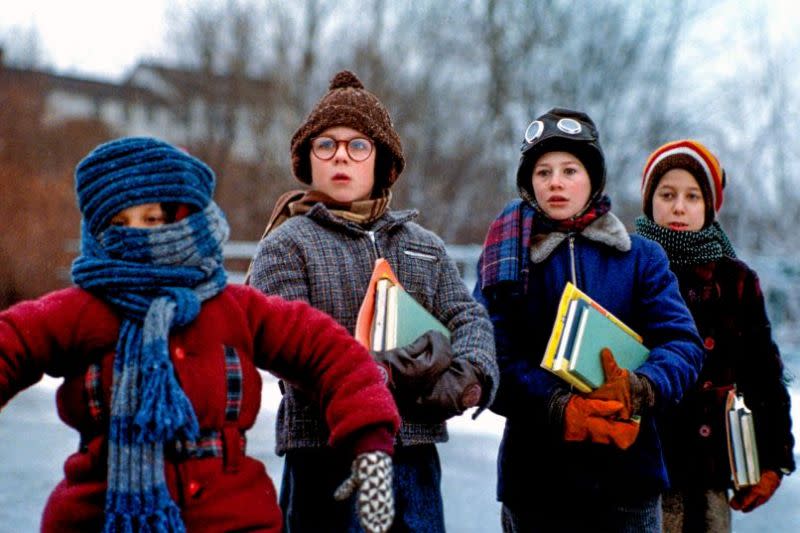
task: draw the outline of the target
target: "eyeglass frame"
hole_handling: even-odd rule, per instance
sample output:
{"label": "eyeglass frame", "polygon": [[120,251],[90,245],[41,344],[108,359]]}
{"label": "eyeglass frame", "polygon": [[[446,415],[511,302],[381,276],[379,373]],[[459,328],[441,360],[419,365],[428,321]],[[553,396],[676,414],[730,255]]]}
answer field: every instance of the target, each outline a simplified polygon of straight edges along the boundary
{"label": "eyeglass frame", "polygon": [[[309,142],[310,150],[317,158],[323,161],[329,161],[333,159],[338,151],[340,144],[345,143],[345,151],[350,159],[355,162],[361,162],[366,161],[375,150],[375,142],[366,137],[359,136],[348,139],[336,139],[327,135],[312,137]],[[316,152],[314,142],[318,139],[328,139],[337,144],[329,158],[322,157]],[[350,143],[357,140],[364,141],[369,145],[370,149],[369,151],[363,159],[357,159],[350,153]]]}

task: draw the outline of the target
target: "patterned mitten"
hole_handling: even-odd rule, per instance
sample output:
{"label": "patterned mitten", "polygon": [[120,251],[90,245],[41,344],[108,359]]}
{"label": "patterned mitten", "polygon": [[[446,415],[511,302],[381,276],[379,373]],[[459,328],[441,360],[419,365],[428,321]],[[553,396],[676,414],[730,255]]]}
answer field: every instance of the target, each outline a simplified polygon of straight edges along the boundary
{"label": "patterned mitten", "polygon": [[356,504],[361,525],[367,533],[384,533],[388,531],[393,521],[394,512],[392,460],[390,456],[384,452],[377,451],[359,454],[353,461],[351,476],[340,485],[335,492],[334,498],[341,501],[350,497],[354,490],[357,491]]}

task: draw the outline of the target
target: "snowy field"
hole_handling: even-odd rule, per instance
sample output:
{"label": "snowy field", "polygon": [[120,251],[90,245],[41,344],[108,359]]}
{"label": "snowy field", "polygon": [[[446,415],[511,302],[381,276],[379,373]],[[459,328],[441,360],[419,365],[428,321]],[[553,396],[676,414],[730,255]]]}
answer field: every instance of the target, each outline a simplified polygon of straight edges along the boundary
{"label": "snowy field", "polygon": [[[61,424],[56,415],[54,393],[57,381],[46,378],[39,384],[14,398],[0,414],[0,533],[22,533],[38,531],[41,512],[50,491],[62,476],[61,468],[65,457],[77,448],[78,437],[74,431]],[[465,415],[449,423],[451,441],[440,446],[443,471],[443,490],[448,531],[456,533],[500,532],[499,505],[495,500],[495,460],[502,429],[502,418],[486,411],[476,421]],[[762,532],[787,533],[800,531],[800,475],[796,474],[784,479],[782,486],[772,500],[751,514],[734,513],[734,532],[739,533]],[[248,452],[264,461],[275,483],[279,486],[282,460],[273,453],[273,426],[280,393],[273,378],[266,377],[262,411],[256,425],[248,435]],[[797,350],[792,356],[792,371],[797,378],[792,388],[794,430],[796,441],[800,439],[800,354]]]}

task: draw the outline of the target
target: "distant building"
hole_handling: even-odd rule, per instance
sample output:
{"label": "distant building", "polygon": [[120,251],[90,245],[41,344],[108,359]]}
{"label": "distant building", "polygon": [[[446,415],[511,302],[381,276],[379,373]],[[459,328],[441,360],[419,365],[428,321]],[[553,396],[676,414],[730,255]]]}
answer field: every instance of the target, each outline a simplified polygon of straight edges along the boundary
{"label": "distant building", "polygon": [[63,121],[82,118],[101,120],[119,135],[154,135],[180,145],[220,143],[227,144],[236,158],[245,161],[252,161],[259,157],[258,142],[264,128],[263,103],[274,91],[271,81],[248,78],[244,79],[144,62],[138,64],[121,83],[56,74],[49,71],[15,67],[4,63],[2,49],[0,49],[0,88],[9,87],[30,91],[43,98],[44,105],[43,116],[46,123],[53,124]]}

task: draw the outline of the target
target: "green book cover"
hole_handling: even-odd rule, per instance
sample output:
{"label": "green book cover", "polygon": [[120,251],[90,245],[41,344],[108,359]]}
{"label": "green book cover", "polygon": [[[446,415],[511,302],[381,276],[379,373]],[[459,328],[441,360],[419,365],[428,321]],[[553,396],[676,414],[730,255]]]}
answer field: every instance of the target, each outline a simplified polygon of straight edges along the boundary
{"label": "green book cover", "polygon": [[592,306],[587,306],[581,315],[571,355],[569,359],[569,366],[571,373],[595,389],[604,383],[605,378],[600,357],[600,353],[603,348],[609,348],[620,367],[630,370],[636,369],[647,359],[649,351],[646,347],[612,320]]}
{"label": "green book cover", "polygon": [[[396,285],[390,288],[390,296],[387,299],[387,331],[385,349],[404,346],[411,343],[424,333],[430,330],[440,331],[449,339],[451,335],[450,331],[408,293]],[[396,290],[396,297],[391,292]]]}

